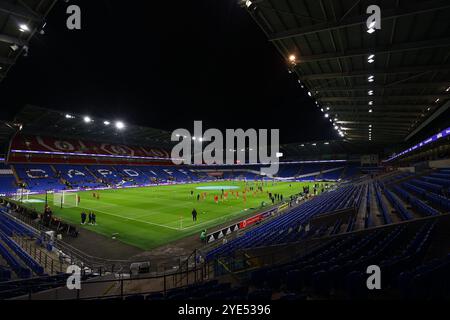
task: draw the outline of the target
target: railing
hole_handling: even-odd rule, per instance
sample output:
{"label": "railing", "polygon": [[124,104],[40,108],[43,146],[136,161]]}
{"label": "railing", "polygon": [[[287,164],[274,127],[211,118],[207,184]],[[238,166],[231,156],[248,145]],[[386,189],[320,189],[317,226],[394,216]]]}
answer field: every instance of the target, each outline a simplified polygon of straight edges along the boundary
{"label": "railing", "polygon": [[[35,293],[39,288],[46,285],[45,278],[39,284],[29,285],[25,285],[21,290],[29,293],[12,299],[17,300],[63,300],[88,299],[123,298],[130,295],[143,294],[141,295],[159,293],[165,296],[171,289],[179,289],[201,283],[215,278],[213,266],[207,263],[201,263],[190,268],[189,264],[185,270],[179,270],[160,275],[142,276],[143,275],[134,276],[119,274],[110,275],[111,279],[103,279],[93,278],[81,281],[81,289],[77,290],[69,290],[66,286],[66,280],[62,281],[57,284],[57,288],[41,292]],[[10,285],[21,285],[17,280],[12,282],[2,283],[0,287]],[[8,293],[8,291],[0,291],[0,294]],[[54,282],[48,282],[51,284],[56,287]],[[13,293],[14,289],[9,292]]]}
{"label": "railing", "polygon": [[325,237],[307,240],[301,240],[297,242],[281,244],[276,245],[237,251],[233,255],[227,256],[219,256],[209,262],[213,267],[215,276],[231,275],[235,278],[239,278],[239,275],[265,266],[278,265],[291,261],[294,257],[298,257],[312,252],[328,241],[352,235],[356,235],[377,230],[384,230],[394,228],[400,225],[415,228],[415,226],[420,225],[429,221],[448,221],[450,224],[450,214],[445,214],[438,216],[433,216],[412,220],[399,222],[381,226],[333,235],[330,235]]}
{"label": "railing", "polygon": [[68,262],[61,259],[56,259],[46,252],[37,246],[32,244],[32,240],[26,240],[25,238],[14,235],[13,240],[24,250],[37,262],[49,273],[53,275],[59,273],[63,273],[67,271]]}

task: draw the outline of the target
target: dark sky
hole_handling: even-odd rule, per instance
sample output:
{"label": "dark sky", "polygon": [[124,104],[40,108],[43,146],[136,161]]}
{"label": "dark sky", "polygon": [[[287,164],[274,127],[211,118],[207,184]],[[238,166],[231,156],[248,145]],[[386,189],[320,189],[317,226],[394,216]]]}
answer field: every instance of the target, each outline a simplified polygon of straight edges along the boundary
{"label": "dark sky", "polygon": [[235,0],[159,1],[84,0],[69,2],[80,5],[82,12],[82,31],[69,31],[66,27],[66,3],[61,0],[49,15],[45,35],[39,35],[32,41],[28,58],[23,56],[0,85],[0,94],[6,106],[3,116],[8,120],[26,103],[44,107],[113,119],[124,119],[125,122],[169,130],[177,128],[191,128],[194,120],[203,120],[206,127],[227,128],[280,128],[282,143],[338,138],[331,126],[297,83],[295,76],[289,74],[282,58],[245,10]]}

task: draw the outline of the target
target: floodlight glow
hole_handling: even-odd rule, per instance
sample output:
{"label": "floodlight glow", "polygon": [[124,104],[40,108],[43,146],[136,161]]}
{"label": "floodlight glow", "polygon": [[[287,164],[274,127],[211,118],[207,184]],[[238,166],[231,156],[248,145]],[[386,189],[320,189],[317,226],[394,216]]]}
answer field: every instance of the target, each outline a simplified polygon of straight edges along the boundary
{"label": "floodlight glow", "polygon": [[290,55],[289,58],[290,63],[291,62],[295,62],[296,60],[296,56],[294,55]]}
{"label": "floodlight glow", "polygon": [[248,0],[245,2],[246,7],[248,8],[252,5],[252,1]]}
{"label": "floodlight glow", "polygon": [[374,111],[371,109],[370,108],[368,112],[371,113]]}
{"label": "floodlight glow", "polygon": [[67,119],[72,119],[75,117],[69,114],[66,114],[65,117]]}
{"label": "floodlight glow", "polygon": [[89,116],[85,116],[83,119],[84,122],[86,123],[90,123],[92,120]]}
{"label": "floodlight glow", "polygon": [[438,103],[440,100],[438,97],[435,101],[435,103]]}
{"label": "floodlight glow", "polygon": [[368,62],[369,63],[373,63],[375,61],[373,59],[369,59]]}
{"label": "floodlight glow", "polygon": [[115,124],[116,128],[120,130],[124,129],[125,128],[125,124],[121,121],[117,121]]}
{"label": "floodlight glow", "polygon": [[369,101],[368,104],[368,105],[372,106],[373,105],[373,101]]}
{"label": "floodlight glow", "polygon": [[367,33],[372,34],[374,31],[375,33],[375,29],[371,28],[367,30]]}
{"label": "floodlight glow", "polygon": [[327,118],[329,117],[329,114],[326,114],[324,115],[326,119]]}
{"label": "floodlight glow", "polygon": [[373,90],[369,90],[368,93],[368,95],[371,95],[369,96],[373,95]]}
{"label": "floodlight glow", "polygon": [[367,59],[370,60],[374,58],[375,56],[376,55],[372,54],[370,55],[369,55]]}
{"label": "floodlight glow", "polygon": [[449,92],[450,91],[450,87],[449,87],[444,91]]}
{"label": "floodlight glow", "polygon": [[329,142],[325,142],[324,145],[329,145]]}
{"label": "floodlight glow", "polygon": [[334,129],[337,130],[340,128],[338,126],[334,126]]}
{"label": "floodlight glow", "polygon": [[103,121],[104,125],[108,126],[109,124],[110,126],[110,122],[108,121],[104,121],[104,123]]}
{"label": "floodlight glow", "polygon": [[311,98],[312,95],[310,91],[308,91],[308,94]]}
{"label": "floodlight glow", "polygon": [[27,26],[29,25],[24,24],[20,24],[19,27],[19,31],[24,32],[30,31],[29,27]]}

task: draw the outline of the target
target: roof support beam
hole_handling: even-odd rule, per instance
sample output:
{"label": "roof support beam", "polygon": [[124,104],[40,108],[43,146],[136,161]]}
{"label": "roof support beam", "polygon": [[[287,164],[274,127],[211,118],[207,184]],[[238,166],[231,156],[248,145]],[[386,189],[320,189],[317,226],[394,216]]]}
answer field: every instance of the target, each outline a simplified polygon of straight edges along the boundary
{"label": "roof support beam", "polygon": [[[366,23],[367,15],[363,15],[347,19],[344,21],[333,21],[315,24],[300,28],[293,29],[273,34],[269,38],[270,41],[275,41],[308,35],[320,32],[331,31],[360,25]],[[450,8],[450,3],[445,0],[436,0],[434,1],[428,1],[405,8],[397,8],[384,11],[381,17],[382,20],[388,20],[411,15],[422,14],[428,12],[442,10]]]}
{"label": "roof support beam", "polygon": [[368,90],[380,90],[385,89],[383,90],[408,89],[417,89],[415,88],[421,89],[426,88],[445,89],[450,86],[450,81],[446,82],[430,82],[410,83],[398,84],[394,86],[388,86],[376,85],[372,86],[368,85],[364,85],[349,87],[342,86],[330,87],[320,87],[310,88],[311,92],[317,91],[328,92],[354,92]]}
{"label": "roof support beam", "polygon": [[372,128],[376,127],[377,128],[386,128],[394,130],[399,130],[401,126],[407,129],[405,130],[409,130],[410,126],[410,124],[406,123],[399,124],[399,122],[393,121],[384,121],[378,122],[373,119],[366,120],[364,119],[362,120],[354,121],[344,121],[340,120],[336,122],[339,125],[345,127],[350,127],[365,128],[369,129],[369,125],[372,125]]}
{"label": "roof support beam", "polygon": [[409,112],[411,111],[403,112],[398,112],[383,110],[378,110],[378,108],[372,113],[368,113],[367,109],[362,109],[350,111],[343,111],[333,110],[333,112],[336,112],[340,117],[353,116],[357,117],[362,114],[366,114],[371,117],[375,119],[377,119],[381,116],[385,117],[394,118],[398,117],[405,118],[415,118],[421,115],[421,113],[419,112]]}
{"label": "roof support beam", "polygon": [[[392,103],[388,104],[376,104],[375,108],[378,110],[390,110],[395,109],[396,111],[404,109],[408,109],[404,111],[410,111],[410,109],[421,110],[425,108],[425,104],[399,104]],[[341,108],[342,108],[342,110],[355,110],[359,108],[360,109],[365,109],[369,107],[367,104],[351,104],[349,105],[336,105],[332,106],[330,112],[328,113],[333,113]]]}
{"label": "roof support beam", "polygon": [[300,77],[302,81],[318,80],[325,79],[331,79],[353,77],[367,77],[368,74],[374,75],[397,74],[405,73],[436,72],[442,72],[450,70],[450,65],[427,65],[423,66],[413,66],[396,68],[392,68],[376,70],[364,70],[354,71],[342,73],[329,73],[315,74],[303,75]]}
{"label": "roof support beam", "polygon": [[430,123],[431,122],[447,110],[450,106],[450,101],[448,101],[443,105],[436,111],[426,120],[422,123],[412,132],[405,138],[405,141],[407,141],[411,138]]}
{"label": "roof support beam", "polygon": [[439,47],[446,47],[450,46],[450,38],[444,38],[442,39],[438,39],[421,41],[399,44],[388,47],[385,46],[376,48],[372,50],[368,49],[349,50],[347,51],[336,53],[329,53],[307,56],[299,57],[297,64],[316,62],[323,61],[346,58],[356,57],[361,56],[365,56],[371,54],[377,54],[375,55],[383,54],[396,53],[415,50],[427,49]]}
{"label": "roof support beam", "polygon": [[436,100],[437,98],[442,99],[446,99],[450,98],[450,94],[437,94],[433,95],[410,95],[392,96],[386,95],[388,96],[377,96],[371,95],[373,96],[348,97],[341,97],[337,96],[327,97],[317,97],[318,102],[325,102],[346,101],[374,101],[374,105],[376,105],[377,101],[396,100],[405,100],[409,99],[420,100]]}
{"label": "roof support beam", "polygon": [[10,3],[5,1],[1,1],[0,4],[0,12],[2,12],[16,16],[22,18],[26,20],[31,20],[36,22],[40,22],[43,21],[43,16],[40,15],[32,11],[25,7],[14,5]]}
{"label": "roof support beam", "polygon": [[12,59],[7,58],[3,57],[0,56],[0,64],[9,65],[10,65],[14,64],[14,60]]}
{"label": "roof support beam", "polygon": [[25,40],[9,36],[4,34],[0,34],[0,42],[3,42],[9,44],[15,44],[19,46],[23,46],[27,45],[27,42]]}

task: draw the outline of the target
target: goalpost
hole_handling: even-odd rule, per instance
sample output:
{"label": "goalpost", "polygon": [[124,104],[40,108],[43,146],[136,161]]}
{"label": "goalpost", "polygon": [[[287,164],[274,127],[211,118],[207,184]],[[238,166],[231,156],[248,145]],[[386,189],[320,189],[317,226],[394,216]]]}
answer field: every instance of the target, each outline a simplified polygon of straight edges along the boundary
{"label": "goalpost", "polygon": [[78,207],[78,194],[73,192],[67,192],[61,191],[63,192],[54,192],[53,197],[53,202],[54,206],[57,206],[61,208],[65,208]]}
{"label": "goalpost", "polygon": [[30,191],[25,189],[17,189],[15,194],[13,195],[11,199],[15,201],[22,202],[27,202],[29,199],[29,195]]}

